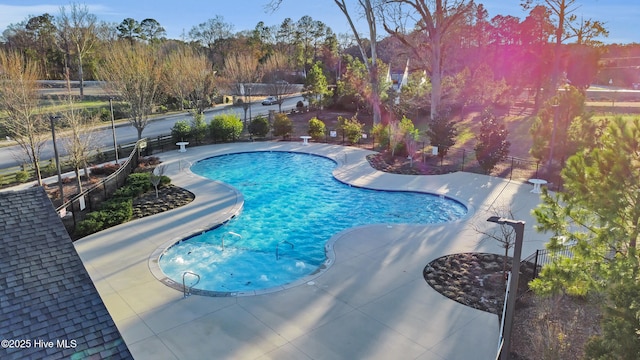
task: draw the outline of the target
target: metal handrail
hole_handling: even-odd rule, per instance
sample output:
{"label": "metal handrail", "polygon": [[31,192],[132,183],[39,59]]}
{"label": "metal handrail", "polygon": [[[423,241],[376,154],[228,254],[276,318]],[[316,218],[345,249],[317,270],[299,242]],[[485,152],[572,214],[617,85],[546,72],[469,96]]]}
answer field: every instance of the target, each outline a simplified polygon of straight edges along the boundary
{"label": "metal handrail", "polygon": [[81,192],[82,193],[77,194],[56,208],[56,212],[60,213],[60,211],[64,209],[80,198],[83,197],[119,175],[127,166],[131,162],[139,147],[140,143],[148,141],[144,138],[137,141],[136,142],[132,151],[126,161],[121,164],[118,170],[103,179],[99,182]]}
{"label": "metal handrail", "polygon": [[221,239],[221,243],[222,251],[226,250],[225,249],[224,240],[227,235],[230,235],[238,237],[242,240],[243,239],[242,235],[239,234],[234,232],[228,231],[230,232],[224,233]]}
{"label": "metal handrail", "polygon": [[286,240],[282,241],[276,245],[276,260],[279,260],[279,245],[285,243],[290,245],[292,249],[294,248],[294,244]]}
{"label": "metal handrail", "polygon": [[[196,273],[189,271],[185,271],[182,276],[183,290],[183,298],[185,298],[191,295],[191,289],[200,282],[200,277],[201,276]],[[197,277],[197,280],[191,285],[187,288],[186,284],[185,283],[185,276],[189,274]]]}

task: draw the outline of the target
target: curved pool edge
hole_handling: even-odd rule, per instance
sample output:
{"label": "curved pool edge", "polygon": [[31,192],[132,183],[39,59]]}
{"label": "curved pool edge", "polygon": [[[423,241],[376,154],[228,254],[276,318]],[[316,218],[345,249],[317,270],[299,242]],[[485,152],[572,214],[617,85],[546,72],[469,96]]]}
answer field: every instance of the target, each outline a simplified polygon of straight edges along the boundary
{"label": "curved pool edge", "polygon": [[[339,177],[337,173],[343,173],[350,170],[347,158],[347,150],[341,151],[334,156],[300,150],[247,150],[243,151],[233,151],[226,153],[203,157],[195,161],[191,165],[209,158],[235,154],[257,152],[287,152],[322,157],[335,162],[336,166],[332,172],[334,179],[349,186],[379,191],[398,192],[410,192],[443,197],[456,202],[465,207],[467,211],[464,216],[444,223],[422,224],[409,223],[397,224],[378,223],[374,224],[361,225],[346,229],[331,236],[324,246],[326,259],[310,274],[294,281],[273,287],[247,291],[217,291],[194,288],[190,289],[190,294],[202,295],[212,297],[229,297],[252,296],[273,293],[307,284],[320,276],[330,269],[335,261],[334,245],[339,239],[352,232],[362,228],[383,226],[390,227],[401,225],[405,226],[428,227],[457,223],[467,220],[475,212],[475,208],[467,202],[454,196],[430,191],[415,189],[391,189],[382,187],[364,186],[352,183]],[[183,284],[168,277],[162,270],[159,264],[159,260],[166,250],[177,244],[188,240],[194,236],[221,226],[241,213],[244,201],[243,196],[235,187],[220,181],[213,181],[224,186],[235,192],[237,196],[241,199],[239,207],[235,213],[224,221],[206,229],[197,229],[183,236],[169,240],[153,251],[149,258],[149,268],[155,278],[164,284],[176,290],[184,292]],[[387,174],[373,168],[373,172]],[[188,172],[199,177],[202,176],[192,173],[189,166]],[[344,154],[344,161],[338,157]],[[366,164],[370,167],[367,160]]]}
{"label": "curved pool edge", "polygon": [[[244,206],[244,197],[236,188],[228,184],[218,181],[202,178],[218,186],[226,188],[228,192],[233,192],[235,196],[235,202],[230,211],[226,211],[227,216],[220,221],[213,224],[208,224],[208,226],[194,229],[189,232],[164,242],[151,253],[148,259],[148,266],[151,273],[154,277],[162,283],[172,288],[180,291],[184,291],[182,284],[168,277],[162,270],[159,264],[159,261],[164,252],[173,246],[209,230],[216,228],[223,225],[237,216],[241,213]],[[229,296],[222,293],[214,296]],[[191,293],[196,293],[196,289],[192,289]],[[195,194],[196,198],[199,195]],[[185,205],[189,206],[190,204]]]}

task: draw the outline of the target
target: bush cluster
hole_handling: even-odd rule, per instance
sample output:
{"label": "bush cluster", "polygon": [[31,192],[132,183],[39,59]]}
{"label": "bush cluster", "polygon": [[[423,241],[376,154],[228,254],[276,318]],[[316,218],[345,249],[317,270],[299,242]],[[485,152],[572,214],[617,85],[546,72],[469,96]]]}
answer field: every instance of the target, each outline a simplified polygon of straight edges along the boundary
{"label": "bush cluster", "polygon": [[[124,186],[116,190],[112,198],[106,201],[101,204],[99,210],[87,214],[86,218],[78,223],[75,230],[76,237],[82,237],[125,222],[129,221],[133,214],[133,199],[138,196],[150,190],[151,190],[150,173],[136,173],[129,175]],[[166,185],[170,183],[170,178],[162,175],[160,185]]]}
{"label": "bush cluster", "polygon": [[266,137],[270,130],[270,125],[268,119],[262,116],[258,116],[252,120],[248,126],[248,130],[251,135],[258,138],[262,138]]}
{"label": "bush cluster", "polygon": [[345,118],[339,115],[338,120],[338,127],[343,131],[344,135],[349,141],[351,144],[355,144],[361,139],[364,125],[359,122],[355,116],[350,119]]}
{"label": "bush cluster", "polygon": [[275,118],[273,124],[273,136],[282,136],[284,140],[289,137],[293,131],[293,123],[289,117],[285,114],[279,113],[275,115]]}
{"label": "bush cluster", "polygon": [[325,137],[326,130],[326,126],[324,122],[315,117],[311,119],[310,119],[308,123],[309,128],[308,133],[315,141],[320,141],[324,139]]}
{"label": "bush cluster", "polygon": [[233,141],[241,136],[243,128],[243,123],[237,115],[233,114],[222,114],[214,117],[209,124],[209,133],[214,142],[217,141]]}

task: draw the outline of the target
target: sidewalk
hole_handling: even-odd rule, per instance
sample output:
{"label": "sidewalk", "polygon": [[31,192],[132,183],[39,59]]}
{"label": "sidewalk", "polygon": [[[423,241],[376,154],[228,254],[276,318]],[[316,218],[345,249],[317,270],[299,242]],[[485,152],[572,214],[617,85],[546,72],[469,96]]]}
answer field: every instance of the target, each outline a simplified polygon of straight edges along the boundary
{"label": "sidewalk", "polygon": [[[462,173],[434,176],[416,176],[389,174],[372,170],[365,158],[369,151],[332,145],[270,142],[253,142],[187,148],[187,153],[167,152],[160,156],[173,183],[195,193],[196,199],[187,206],[118,226],[74,242],[76,248],[130,350],[136,359],[198,359],[205,358],[234,359],[391,359],[494,359],[497,351],[499,325],[497,316],[464,306],[437,293],[423,279],[422,270],[433,259],[450,253],[477,251],[502,253],[498,243],[482,242],[472,226],[486,227],[492,207],[510,205],[516,217],[527,221],[523,256],[543,247],[544,240],[534,232],[530,212],[539,202],[539,196],[530,193],[531,185],[477,174]],[[200,232],[240,211],[243,197],[227,185],[204,179],[191,173],[187,168],[198,159],[226,153],[243,151],[295,151],[312,153],[333,158],[338,164],[333,174],[343,182],[380,189],[427,191],[446,195],[466,203],[470,211],[466,218],[452,223],[437,225],[372,225],[354,228],[338,233],[330,241],[336,257],[333,265],[316,277],[307,279],[300,285],[282,291],[253,296],[223,297],[192,296],[183,300],[183,293],[166,286],[149,272],[158,259],[151,254],[193,233]]]}

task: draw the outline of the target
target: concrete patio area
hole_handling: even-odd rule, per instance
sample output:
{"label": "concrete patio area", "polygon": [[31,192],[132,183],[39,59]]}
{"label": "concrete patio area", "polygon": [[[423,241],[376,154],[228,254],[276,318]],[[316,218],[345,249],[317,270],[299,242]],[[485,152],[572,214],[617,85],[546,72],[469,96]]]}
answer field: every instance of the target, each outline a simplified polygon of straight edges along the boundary
{"label": "concrete patio area", "polygon": [[[504,253],[497,242],[482,239],[473,227],[486,228],[497,225],[485,222],[497,207],[510,207],[516,218],[527,221],[523,257],[544,247],[545,237],[535,232],[530,212],[540,201],[539,195],[531,194],[532,185],[483,175],[465,173],[431,176],[413,176],[382,173],[370,167],[365,157],[370,151],[347,147],[311,143],[304,147],[301,142],[252,142],[192,147],[183,153],[175,151],[159,154],[174,184],[192,191],[197,196],[190,205],[124,224],[78,240],[74,244],[101,296],[135,359],[320,359],[496,359],[499,325],[497,316],[462,305],[439,294],[424,281],[422,271],[429,262],[444,255],[462,252],[481,252]],[[329,269],[313,279],[306,279],[298,285],[281,291],[250,296],[210,297],[194,295],[185,299],[182,293],[169,287],[152,275],[151,270],[158,257],[151,254],[191,234],[200,232],[222,222],[242,210],[242,195],[229,186],[202,178],[190,172],[189,165],[206,157],[243,151],[292,151],[318,154],[336,160],[335,176],[343,182],[376,189],[423,191],[446,195],[463,202],[469,209],[469,215],[462,220],[440,225],[397,225],[377,224],[345,230],[332,238],[335,261]]]}

